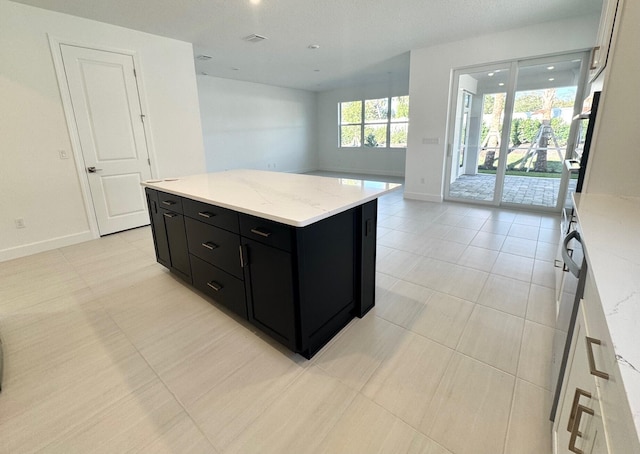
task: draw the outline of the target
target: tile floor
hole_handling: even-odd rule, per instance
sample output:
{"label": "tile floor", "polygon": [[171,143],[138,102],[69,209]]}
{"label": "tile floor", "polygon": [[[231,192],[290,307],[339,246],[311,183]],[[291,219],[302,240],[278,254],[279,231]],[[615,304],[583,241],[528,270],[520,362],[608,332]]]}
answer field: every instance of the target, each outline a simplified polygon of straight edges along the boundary
{"label": "tile floor", "polygon": [[150,228],[142,228],[0,264],[0,329],[5,351],[5,378],[0,400],[0,453],[86,453],[90,452],[209,453],[312,453],[545,454],[551,452],[549,409],[551,399],[549,361],[554,318],[552,261],[558,236],[556,216],[447,203],[440,204],[403,200],[401,193],[392,193],[379,199],[377,306],[362,319],[355,319],[310,361],[291,353],[212,303],[155,263]]}

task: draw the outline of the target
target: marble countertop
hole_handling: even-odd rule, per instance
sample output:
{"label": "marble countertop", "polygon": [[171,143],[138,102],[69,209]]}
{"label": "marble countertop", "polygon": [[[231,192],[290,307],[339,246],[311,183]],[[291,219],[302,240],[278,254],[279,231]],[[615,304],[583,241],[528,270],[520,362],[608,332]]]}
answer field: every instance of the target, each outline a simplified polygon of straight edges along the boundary
{"label": "marble countertop", "polygon": [[401,188],[400,184],[383,182],[307,175],[243,169],[181,177],[176,179],[148,180],[142,183],[143,186],[174,194],[297,227],[303,227],[377,198],[384,194]]}
{"label": "marble countertop", "polygon": [[624,197],[609,195],[582,193],[576,200],[579,228],[584,241],[587,262],[592,272],[603,307],[617,359],[637,431],[640,433],[640,237],[640,197]]}

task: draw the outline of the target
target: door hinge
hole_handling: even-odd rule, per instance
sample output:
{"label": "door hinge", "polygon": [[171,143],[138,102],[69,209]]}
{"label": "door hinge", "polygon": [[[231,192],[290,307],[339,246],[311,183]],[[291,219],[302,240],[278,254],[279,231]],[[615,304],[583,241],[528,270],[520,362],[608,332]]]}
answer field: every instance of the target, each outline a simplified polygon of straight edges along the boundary
{"label": "door hinge", "polygon": [[140,114],[141,121],[144,122],[144,120],[146,116],[144,114]]}
{"label": "door hinge", "polygon": [[137,77],[137,74],[135,68],[133,70],[134,77]]}
{"label": "door hinge", "polygon": [[149,167],[151,164],[150,158],[149,157],[147,160]]}

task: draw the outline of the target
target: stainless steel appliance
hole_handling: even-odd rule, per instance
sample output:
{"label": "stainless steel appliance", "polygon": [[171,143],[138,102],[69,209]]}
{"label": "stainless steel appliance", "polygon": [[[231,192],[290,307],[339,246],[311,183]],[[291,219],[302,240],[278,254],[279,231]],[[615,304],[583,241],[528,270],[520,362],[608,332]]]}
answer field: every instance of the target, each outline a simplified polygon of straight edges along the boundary
{"label": "stainless steel appliance", "polygon": [[587,265],[585,260],[580,236],[575,227],[575,221],[571,220],[569,224],[569,231],[564,238],[560,246],[560,254],[563,260],[557,260],[556,266],[558,269],[556,283],[556,304],[557,314],[552,356],[552,390],[553,400],[550,418],[553,422],[555,417],[563,381],[579,304],[584,292],[584,283],[587,269]]}

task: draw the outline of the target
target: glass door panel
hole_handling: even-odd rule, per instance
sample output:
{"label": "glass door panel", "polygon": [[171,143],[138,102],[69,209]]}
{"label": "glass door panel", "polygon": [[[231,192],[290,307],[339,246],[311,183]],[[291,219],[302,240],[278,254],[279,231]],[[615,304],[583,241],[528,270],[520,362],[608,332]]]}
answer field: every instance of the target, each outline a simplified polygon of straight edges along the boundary
{"label": "glass door panel", "polygon": [[496,180],[504,154],[500,151],[503,146],[503,134],[505,118],[505,108],[510,71],[508,65],[458,74],[458,93],[456,104],[453,142],[451,147],[450,172],[448,198],[479,201],[486,203],[497,203]]}
{"label": "glass door panel", "polygon": [[519,63],[510,131],[503,190],[501,199],[503,204],[514,204],[550,208],[555,208],[558,202],[558,198],[571,129],[581,72],[581,59],[574,56],[560,60],[558,58]]}

